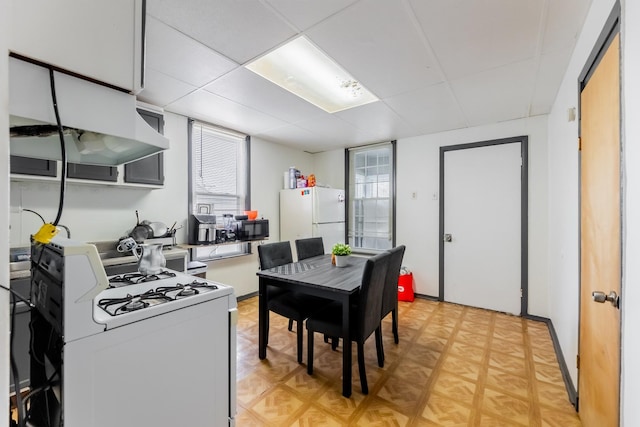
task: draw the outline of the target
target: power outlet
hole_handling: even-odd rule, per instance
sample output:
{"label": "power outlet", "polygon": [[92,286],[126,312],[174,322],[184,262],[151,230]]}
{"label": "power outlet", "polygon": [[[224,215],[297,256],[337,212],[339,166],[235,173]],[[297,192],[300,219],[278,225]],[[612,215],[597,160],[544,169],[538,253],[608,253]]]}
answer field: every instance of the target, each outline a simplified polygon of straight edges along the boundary
{"label": "power outlet", "polygon": [[410,193],[410,197],[412,200],[416,200],[417,198],[417,193],[418,192],[414,191]]}

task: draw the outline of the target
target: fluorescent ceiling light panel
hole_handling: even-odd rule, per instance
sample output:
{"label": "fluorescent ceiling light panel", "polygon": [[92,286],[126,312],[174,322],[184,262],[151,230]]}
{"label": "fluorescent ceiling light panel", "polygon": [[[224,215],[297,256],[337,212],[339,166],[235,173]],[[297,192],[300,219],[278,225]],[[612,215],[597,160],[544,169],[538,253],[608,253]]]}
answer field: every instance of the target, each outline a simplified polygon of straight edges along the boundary
{"label": "fluorescent ceiling light panel", "polygon": [[245,66],[246,68],[326,111],[333,113],[377,101],[377,97],[370,92],[335,62],[316,47],[304,37],[299,37],[251,63]]}

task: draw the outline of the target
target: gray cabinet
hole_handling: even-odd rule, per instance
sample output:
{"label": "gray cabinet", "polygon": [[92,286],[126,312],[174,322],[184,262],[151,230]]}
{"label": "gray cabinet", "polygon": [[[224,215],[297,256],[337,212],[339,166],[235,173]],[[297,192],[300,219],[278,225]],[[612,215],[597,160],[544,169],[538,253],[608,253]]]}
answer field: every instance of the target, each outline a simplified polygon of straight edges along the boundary
{"label": "gray cabinet", "polygon": [[[88,181],[111,183],[118,185],[139,184],[155,186],[162,186],[164,182],[164,172],[163,153],[159,153],[140,160],[128,163],[123,166],[105,166],[68,163],[66,172],[67,178]],[[10,172],[14,175],[11,179],[22,180],[16,175],[23,175],[25,180],[28,176],[39,177],[48,181],[56,177],[60,162],[53,160],[47,160],[17,156],[11,156],[10,163]],[[162,134],[164,126],[164,120],[162,114],[138,108],[138,113],[153,129]]]}
{"label": "gray cabinet", "polygon": [[[130,183],[158,185],[163,185],[164,181],[163,153],[159,153],[152,156],[126,164],[124,168],[124,183]],[[163,116],[160,114],[140,109],[137,111],[151,127],[163,135],[164,123]]]}
{"label": "gray cabinet", "polygon": [[18,156],[10,156],[10,173],[15,174],[29,175],[53,177],[57,176],[57,162],[52,160],[46,160],[26,157]]}
{"label": "gray cabinet", "polygon": [[[124,183],[131,183],[157,185],[162,185],[164,181],[163,160],[163,152],[137,161],[129,163],[124,166]],[[117,167],[73,164],[69,164],[67,177],[71,178],[75,178],[104,181],[116,182],[118,178],[118,174]],[[164,127],[163,115],[145,110],[138,109],[138,114],[155,130],[162,134]]]}
{"label": "gray cabinet", "polygon": [[118,172],[117,167],[111,166],[85,165],[83,164],[68,163],[67,168],[67,177],[72,178],[83,179],[112,182],[116,182],[118,177]]}

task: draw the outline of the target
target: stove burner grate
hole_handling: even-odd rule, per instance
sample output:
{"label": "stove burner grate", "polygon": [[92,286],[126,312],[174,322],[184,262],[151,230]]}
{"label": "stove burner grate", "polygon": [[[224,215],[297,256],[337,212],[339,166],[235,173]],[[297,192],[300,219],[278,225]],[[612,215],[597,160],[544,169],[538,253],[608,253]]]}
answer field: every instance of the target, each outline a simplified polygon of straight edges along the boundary
{"label": "stove burner grate", "polygon": [[177,275],[175,273],[165,270],[159,273],[150,275],[146,275],[141,273],[130,273],[113,276],[109,280],[111,288],[120,286],[125,285],[142,283],[147,282],[169,278],[175,277]]}
{"label": "stove burner grate", "polygon": [[199,288],[214,289],[218,289],[217,285],[210,283],[195,280],[188,284],[184,284],[178,283],[174,286],[158,287],[155,291],[163,294],[167,295],[173,292],[178,291],[173,297],[176,299],[190,296],[195,295],[200,293]]}
{"label": "stove burner grate", "polygon": [[194,295],[199,293],[198,289],[193,288],[189,285],[186,285],[181,291],[176,294],[176,297],[182,297]]}
{"label": "stove burner grate", "polygon": [[105,298],[98,301],[98,306],[112,316],[115,316],[119,314],[143,309],[150,306],[150,301],[157,301],[164,302],[173,300],[169,297],[152,289],[142,294],[133,296],[129,294],[121,298]]}
{"label": "stove burner grate", "polygon": [[120,310],[127,312],[133,311],[148,307],[149,303],[147,302],[142,300],[141,297],[133,297],[129,302],[120,307]]}

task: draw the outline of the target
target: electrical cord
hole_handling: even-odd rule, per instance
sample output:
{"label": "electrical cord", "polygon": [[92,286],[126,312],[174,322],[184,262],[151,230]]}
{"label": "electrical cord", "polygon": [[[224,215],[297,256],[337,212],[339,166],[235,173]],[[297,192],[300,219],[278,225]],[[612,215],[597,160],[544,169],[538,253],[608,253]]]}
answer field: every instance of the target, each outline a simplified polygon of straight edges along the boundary
{"label": "electrical cord", "polygon": [[46,222],[42,216],[37,212],[33,210],[24,208],[21,210],[32,213],[36,215],[42,220],[43,224],[46,223]]}
{"label": "electrical cord", "polygon": [[22,396],[20,390],[20,379],[17,366],[13,352],[14,332],[16,309],[17,303],[14,297],[12,304],[10,335],[10,360],[14,383],[14,389],[16,397],[16,405],[18,413],[18,427],[24,427],[26,419],[24,406],[22,400]]}
{"label": "electrical cord", "polygon": [[57,101],[53,67],[50,67],[49,72],[52,98],[60,142],[61,147],[62,167],[60,193],[58,210],[56,218],[53,223],[54,226],[57,226],[61,217],[63,209],[66,183],[66,174],[67,163],[66,150],[64,140],[63,128],[60,117]]}
{"label": "electrical cord", "polygon": [[17,299],[25,303],[31,309],[35,308],[35,305],[11,288],[0,284],[0,288],[9,292],[13,297],[11,315],[10,340],[10,358],[11,370],[13,375],[14,385],[14,390],[16,397],[16,405],[18,413],[18,420],[16,426],[19,427],[25,427],[26,417],[25,401],[23,401],[20,389],[20,377],[13,351],[14,347],[14,338],[15,336],[14,329],[17,304]]}
{"label": "electrical cord", "polygon": [[31,308],[35,308],[35,305],[21,295],[19,293],[12,289],[3,285],[0,285],[0,288],[4,289],[9,292],[15,297],[21,301],[25,303]]}

